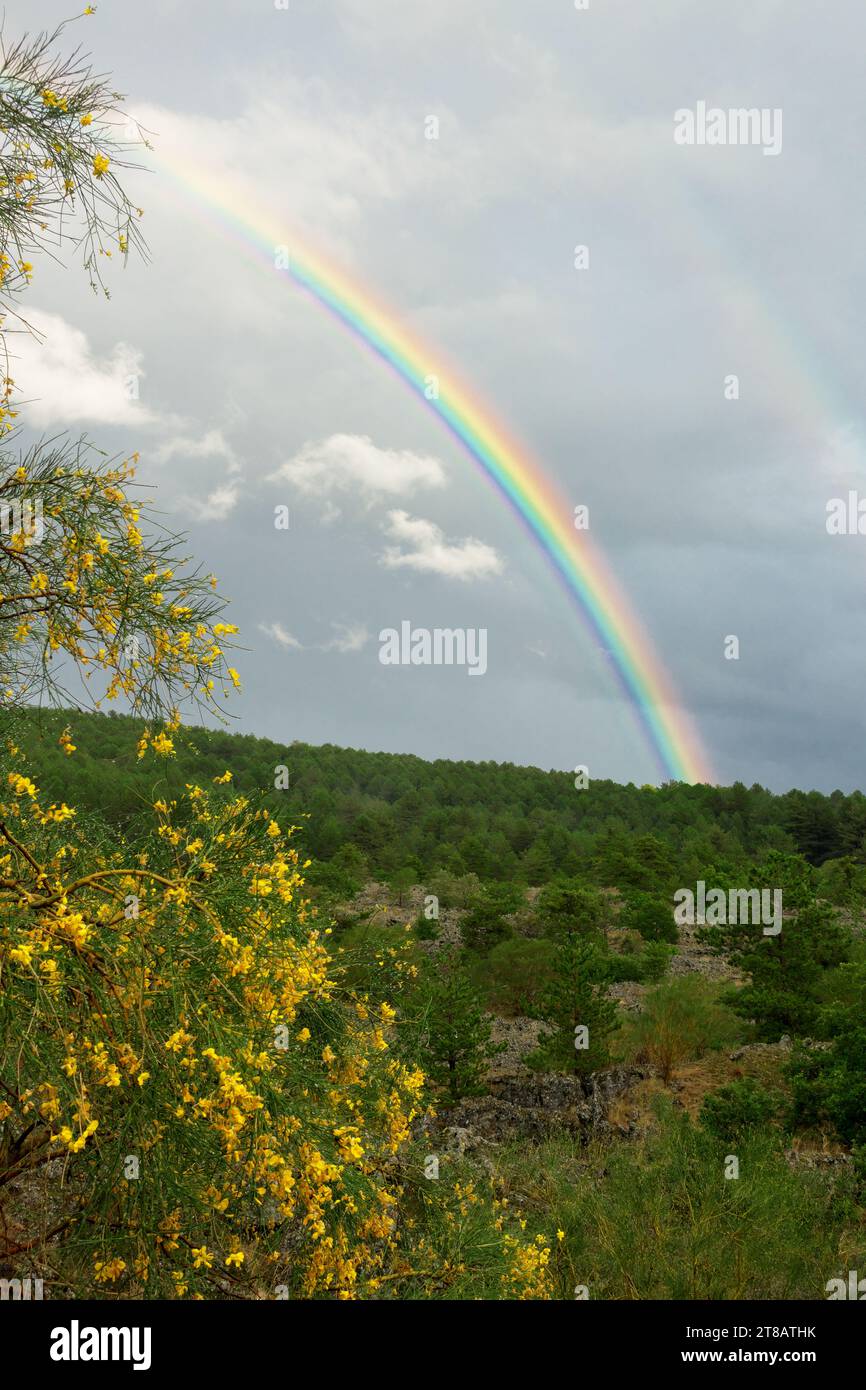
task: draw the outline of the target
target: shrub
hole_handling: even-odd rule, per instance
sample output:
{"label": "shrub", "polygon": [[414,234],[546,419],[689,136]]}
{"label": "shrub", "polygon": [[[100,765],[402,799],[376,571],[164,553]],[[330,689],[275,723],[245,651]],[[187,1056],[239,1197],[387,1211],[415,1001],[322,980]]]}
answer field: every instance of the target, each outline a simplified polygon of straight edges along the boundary
{"label": "shrub", "polygon": [[[283,1282],[297,1295],[373,1276],[381,1261],[363,1227],[381,1208],[379,1190],[419,1103],[422,1074],[396,1059],[384,1039],[393,1011],[357,1009],[330,957],[321,931],[310,925],[292,834],[241,798],[190,787],[191,832],[177,833],[170,806],[156,806],[153,833],[132,856],[72,832],[23,773],[9,771],[2,811],[7,833],[6,873],[18,886],[4,906],[0,936],[3,982],[0,1033],[18,1041],[5,1066],[3,1112],[18,1137],[0,1170],[0,1190],[56,1155],[69,1169],[61,1206],[46,1206],[42,1235],[59,1224],[64,1239],[52,1253],[62,1285],[80,1293],[94,1287],[157,1298],[188,1290],[214,1294],[224,1280],[251,1293]],[[288,1230],[293,1231],[291,1265],[281,1255]],[[365,1076],[363,1097],[350,1078]]]}
{"label": "shrub", "polygon": [[720,1000],[718,989],[698,976],[683,976],[664,983],[646,997],[642,1013],[629,1019],[622,1045],[625,1055],[635,1061],[646,1061],[656,1068],[665,1082],[670,1080],[675,1066],[683,1061],[703,1056],[706,1052],[733,1045],[740,1036],[741,1026]]}
{"label": "shrub", "polygon": [[436,918],[428,917],[422,910],[415,919],[414,928],[416,937],[421,940],[428,941],[434,941],[438,939],[440,932],[438,921]]}
{"label": "shrub", "polygon": [[769,1126],[781,1109],[779,1099],[750,1076],[730,1083],[712,1092],[704,1099],[699,1116],[701,1125],[708,1131],[726,1143],[739,1141],[751,1131]]}
{"label": "shrub", "polygon": [[464,944],[472,951],[485,954],[494,946],[513,934],[513,927],[507,918],[520,905],[521,893],[513,885],[487,885],[478,896],[461,923],[461,933]]}
{"label": "shrub", "polygon": [[639,958],[640,978],[647,983],[658,983],[666,976],[675,948],[662,941],[651,941],[647,942]]}
{"label": "shrub", "polygon": [[589,935],[603,935],[611,924],[612,914],[608,898],[597,889],[589,886],[578,879],[552,882],[543,887],[536,900],[535,913],[542,930],[547,934],[556,935],[578,932]]}
{"label": "shrub", "polygon": [[438,897],[440,907],[462,909],[468,908],[480,892],[480,881],[475,874],[456,875],[440,869],[427,880],[427,892]]}
{"label": "shrub", "polygon": [[866,964],[848,964],[840,969],[843,1001],[824,1009],[822,1016],[823,1030],[831,1036],[829,1046],[820,1048],[795,1047],[787,1071],[792,1087],[794,1121],[801,1124],[831,1125],[845,1142],[856,1145],[866,1145]]}
{"label": "shrub", "polygon": [[637,982],[644,979],[641,957],[636,955],[611,953],[600,953],[600,961],[599,978],[609,984],[628,981]]}
{"label": "shrub", "polygon": [[553,948],[551,942],[534,939],[514,938],[498,943],[484,960],[475,962],[472,968],[472,978],[484,991],[489,1008],[509,1014],[529,1014],[537,1009],[541,998],[551,979]]}
{"label": "shrub", "polygon": [[628,929],[638,931],[645,941],[660,941],[676,943],[678,939],[678,933],[670,902],[644,893],[634,893],[629,896],[620,918],[621,925]]}
{"label": "shrub", "polygon": [[334,938],[330,949],[338,961],[342,976],[349,988],[376,1001],[398,1002],[405,988],[410,986],[417,972],[415,957],[417,953],[406,927],[380,923],[364,917],[343,929]]}
{"label": "shrub", "polygon": [[[575,1141],[558,1138],[536,1146],[517,1145],[497,1155],[497,1176],[502,1191],[530,1197],[565,1235],[557,1248],[556,1297],[573,1300],[576,1283],[588,1286],[592,1300],[818,1300],[826,1297],[825,1282],[840,1264],[840,1250],[851,1250],[851,1267],[857,1268],[863,1240],[844,1174],[792,1169],[781,1160],[775,1135],[752,1128],[738,1146],[740,1179],[726,1181],[717,1139],[667,1104],[657,1104],[654,1124],[644,1140],[586,1151]],[[603,1167],[604,1182],[594,1176]]]}

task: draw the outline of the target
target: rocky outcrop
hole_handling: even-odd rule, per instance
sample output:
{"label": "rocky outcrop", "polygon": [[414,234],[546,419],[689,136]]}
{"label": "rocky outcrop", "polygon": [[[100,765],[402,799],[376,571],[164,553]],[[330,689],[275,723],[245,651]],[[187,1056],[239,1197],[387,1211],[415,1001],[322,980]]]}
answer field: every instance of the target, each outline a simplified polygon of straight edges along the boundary
{"label": "rocky outcrop", "polygon": [[843,1151],[829,1152],[789,1148],[785,1152],[785,1160],[792,1169],[822,1170],[829,1168],[849,1168],[853,1162],[852,1155]]}
{"label": "rocky outcrop", "polygon": [[674,977],[697,973],[710,980],[717,981],[728,981],[735,984],[743,983],[745,978],[742,973],[732,966],[724,956],[717,955],[700,936],[701,925],[688,923],[680,926],[677,950],[670,963],[669,974]]}
{"label": "rocky outcrop", "polygon": [[551,1074],[494,1082],[488,1095],[465,1098],[439,1115],[434,1127],[444,1141],[444,1146],[465,1153],[476,1151],[487,1145],[522,1139],[537,1141],[562,1133],[572,1134],[583,1140],[612,1132],[607,1116],[611,1102],[648,1074],[643,1068],[615,1067],[583,1077]]}
{"label": "rocky outcrop", "polygon": [[518,1016],[509,1018],[488,1012],[487,1017],[491,1026],[491,1041],[501,1049],[491,1060],[488,1072],[488,1081],[501,1083],[532,1075],[526,1063],[526,1057],[536,1049],[543,1038],[556,1030],[552,1025],[541,1020]]}

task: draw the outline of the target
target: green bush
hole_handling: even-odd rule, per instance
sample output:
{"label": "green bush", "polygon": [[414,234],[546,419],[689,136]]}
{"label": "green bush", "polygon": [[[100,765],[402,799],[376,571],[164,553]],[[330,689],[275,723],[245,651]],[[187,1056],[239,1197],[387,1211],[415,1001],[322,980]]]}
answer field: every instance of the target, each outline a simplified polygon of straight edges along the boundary
{"label": "green bush", "polygon": [[457,875],[444,870],[439,870],[429,877],[426,884],[426,891],[437,897],[441,908],[458,909],[467,909],[480,892],[480,879],[474,874]]}
{"label": "green bush", "polygon": [[613,920],[609,899],[596,888],[590,887],[579,879],[556,881],[545,886],[538,895],[535,905],[535,916],[543,932],[555,936],[575,932],[591,935],[605,933]]}
{"label": "green bush", "polygon": [[825,1048],[796,1047],[787,1070],[793,1093],[793,1117],[796,1123],[819,1126],[830,1124],[846,1143],[866,1145],[866,965],[850,964],[841,968],[847,1001],[824,1009],[822,1015],[823,1031],[830,1035],[830,1045]]}
{"label": "green bush", "polygon": [[645,941],[665,941],[671,943],[677,943],[678,933],[670,901],[645,893],[634,893],[629,896],[620,918],[620,923],[624,928],[638,931]]}
{"label": "green bush", "polygon": [[701,1125],[710,1133],[727,1143],[738,1141],[752,1131],[769,1126],[779,1113],[780,1107],[779,1098],[762,1086],[751,1076],[727,1084],[710,1093],[704,1100],[699,1117]]}
{"label": "green bush", "polygon": [[344,980],[350,988],[376,1002],[398,1003],[412,978],[411,971],[418,951],[404,928],[360,919],[332,938],[335,958],[343,973]]}
{"label": "green bush", "polygon": [[664,1081],[669,1081],[675,1066],[684,1061],[699,1058],[709,1052],[734,1045],[742,1036],[742,1025],[721,1000],[719,988],[696,974],[668,980],[648,995],[642,1012],[628,1020],[622,1041],[623,1055],[629,1060],[648,1063],[656,1068]]}
{"label": "green bush", "polygon": [[666,975],[672,958],[674,954],[674,948],[666,942],[660,941],[648,941],[639,958],[640,978],[647,983],[659,983]]}
{"label": "green bush", "polygon": [[421,940],[428,941],[433,941],[438,939],[439,935],[439,928],[438,919],[428,917],[422,910],[415,919],[414,928],[416,937]]}
{"label": "green bush", "polygon": [[507,919],[520,905],[522,894],[514,885],[491,884],[485,887],[476,899],[461,923],[461,933],[463,941],[467,948],[480,954],[485,954],[502,941],[513,934],[513,926]]}
{"label": "green bush", "polygon": [[549,941],[516,937],[499,943],[485,959],[474,962],[471,978],[484,990],[488,1006],[497,1011],[509,1014],[530,1013],[537,1008],[541,997],[551,978],[553,947]]}
{"label": "green bush", "polygon": [[601,976],[607,984],[623,982],[638,982],[644,979],[642,960],[640,955],[622,955],[614,953],[601,954]]}

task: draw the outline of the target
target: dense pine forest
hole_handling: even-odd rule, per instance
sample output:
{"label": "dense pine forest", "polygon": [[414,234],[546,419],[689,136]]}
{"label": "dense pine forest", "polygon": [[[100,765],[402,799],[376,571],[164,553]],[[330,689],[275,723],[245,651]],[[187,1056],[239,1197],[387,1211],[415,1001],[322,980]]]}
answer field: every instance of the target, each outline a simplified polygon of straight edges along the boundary
{"label": "dense pine forest", "polygon": [[[313,860],[347,864],[364,877],[388,878],[405,870],[417,879],[436,870],[475,875],[482,881],[513,881],[537,885],[577,873],[600,885],[647,888],[691,882],[712,870],[732,874],[774,850],[800,855],[817,870],[826,893],[836,901],[866,892],[866,796],[858,791],[851,794],[791,791],[778,796],[759,786],[718,787],[669,783],[659,788],[599,780],[577,791],[572,774],[493,762],[425,761],[412,755],[369,752],[288,740],[284,745],[250,735],[198,728],[184,733],[173,759],[155,772],[135,755],[143,725],[120,715],[30,711],[17,730],[46,787],[78,805],[99,808],[112,825],[129,826],[160,795],[178,793],[193,776],[216,776],[231,767],[236,789],[260,793],[281,783],[273,804],[303,822],[305,843]],[[70,723],[78,752],[73,764],[66,759],[56,737]]]}

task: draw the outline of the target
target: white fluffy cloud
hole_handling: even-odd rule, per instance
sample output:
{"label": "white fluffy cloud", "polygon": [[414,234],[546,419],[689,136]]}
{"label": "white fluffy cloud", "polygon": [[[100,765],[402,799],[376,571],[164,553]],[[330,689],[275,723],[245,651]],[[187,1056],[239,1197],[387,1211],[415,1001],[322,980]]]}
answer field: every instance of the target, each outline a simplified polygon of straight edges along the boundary
{"label": "white fluffy cloud", "polygon": [[370,638],[370,632],[364,624],[349,624],[333,623],[334,637],[322,645],[322,650],[344,653],[352,653],[362,650]]}
{"label": "white fluffy cloud", "polygon": [[162,464],[176,457],[195,459],[221,457],[235,465],[236,459],[232,448],[220,429],[210,429],[199,439],[182,436],[175,436],[165,441],[154,450],[152,456],[155,462]]}
{"label": "white fluffy cloud", "polygon": [[201,522],[224,521],[234,509],[240,499],[240,490],[237,484],[226,480],[210,491],[204,499],[187,496],[179,498],[179,505]]}
{"label": "white fluffy cloud", "polygon": [[284,650],[302,650],[302,644],[277,621],[267,624],[259,624],[259,630]]}
{"label": "white fluffy cloud", "polygon": [[369,205],[398,201],[423,178],[423,162],[417,158],[424,139],[421,122],[380,102],[348,107],[345,91],[321,80],[293,78],[281,71],[279,95],[255,92],[243,109],[225,118],[142,105],[133,112],[144,128],[159,132],[153,164],[158,168],[163,152],[169,156],[172,167],[205,169],[217,187],[250,212],[262,208],[262,187],[267,186],[266,217],[276,230],[280,226],[330,246],[339,256],[353,259],[353,235]]}
{"label": "white fluffy cloud", "polygon": [[83,423],[134,425],[152,422],[158,417],[140,402],[140,386],[144,375],[140,351],[124,343],[117,343],[108,358],[95,357],[86,335],[59,315],[28,307],[27,319],[37,336],[23,333],[15,336],[11,343],[11,374],[26,405],[27,422],[37,428]]}
{"label": "white fluffy cloud", "polygon": [[[389,568],[411,568],[465,581],[478,578],[487,578],[502,572],[504,563],[494,548],[472,537],[453,543],[446,541],[442,529],[429,520],[411,517],[404,510],[394,510],[388,513],[387,535],[398,544],[387,547],[381,558],[382,564]],[[401,543],[409,549],[400,549]]]}
{"label": "white fluffy cloud", "polygon": [[355,494],[367,505],[384,497],[411,496],[417,489],[442,487],[447,479],[442,465],[435,457],[406,450],[396,450],[378,447],[366,435],[334,434],[319,442],[306,444],[292,459],[284,463],[271,477],[271,481],[288,481],[303,494],[323,498],[334,493]]}
{"label": "white fluffy cloud", "polygon": [[[352,653],[362,650],[370,639],[370,632],[364,624],[344,624],[334,621],[331,625],[334,633],[333,637],[316,645],[314,649],[325,652]],[[283,627],[279,621],[258,624],[260,631],[278,646],[285,650],[304,650],[302,643]]]}
{"label": "white fluffy cloud", "polygon": [[[177,507],[201,522],[224,521],[236,507],[241,497],[242,464],[220,429],[215,428],[208,431],[199,438],[177,435],[166,440],[153,451],[152,458],[159,465],[177,459],[187,462],[190,476],[187,480],[187,486],[195,486],[196,479],[204,482],[204,496],[184,492],[177,499]],[[207,486],[213,471],[212,465],[204,463],[214,459],[226,460],[226,474],[222,481],[213,486]]]}

